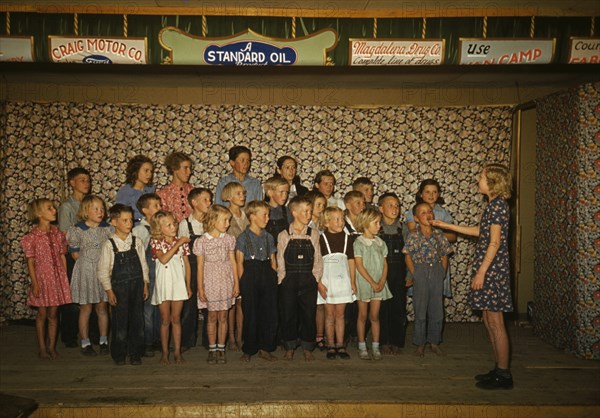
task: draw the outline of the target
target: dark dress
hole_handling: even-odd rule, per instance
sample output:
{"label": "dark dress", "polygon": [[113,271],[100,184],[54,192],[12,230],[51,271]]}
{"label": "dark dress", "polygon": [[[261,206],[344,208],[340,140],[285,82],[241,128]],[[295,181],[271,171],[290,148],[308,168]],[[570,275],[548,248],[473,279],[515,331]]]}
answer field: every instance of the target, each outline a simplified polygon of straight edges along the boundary
{"label": "dark dress", "polygon": [[475,310],[488,310],[494,312],[511,312],[513,308],[510,283],[510,268],[508,246],[509,214],[509,208],[506,200],[501,197],[496,197],[486,207],[481,217],[479,238],[475,251],[472,274],[474,276],[481,265],[490,242],[490,226],[495,225],[501,225],[500,247],[492,263],[486,273],[482,289],[476,290],[471,289],[469,296],[470,307]]}

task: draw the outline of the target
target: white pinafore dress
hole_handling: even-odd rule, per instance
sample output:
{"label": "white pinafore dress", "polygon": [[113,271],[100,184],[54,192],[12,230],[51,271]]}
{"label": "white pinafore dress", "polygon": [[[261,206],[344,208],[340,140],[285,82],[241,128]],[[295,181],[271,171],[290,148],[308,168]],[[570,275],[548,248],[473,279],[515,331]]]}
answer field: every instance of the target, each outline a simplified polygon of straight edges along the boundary
{"label": "white pinafore dress", "polygon": [[332,253],[329,243],[325,234],[322,235],[327,247],[328,254],[323,256],[324,269],[321,281],[327,289],[327,298],[323,299],[319,292],[317,298],[317,304],[335,304],[350,303],[356,300],[356,296],[352,292],[351,280],[349,274],[348,259],[346,252],[349,236],[345,236],[344,248],[342,253]]}

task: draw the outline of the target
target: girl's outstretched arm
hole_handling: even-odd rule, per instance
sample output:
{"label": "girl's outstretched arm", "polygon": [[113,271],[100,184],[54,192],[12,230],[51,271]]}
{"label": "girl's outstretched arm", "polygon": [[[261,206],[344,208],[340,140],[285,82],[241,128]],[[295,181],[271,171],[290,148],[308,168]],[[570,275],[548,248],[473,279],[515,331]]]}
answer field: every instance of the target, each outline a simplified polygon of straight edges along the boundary
{"label": "girl's outstretched arm", "polygon": [[471,286],[472,289],[477,290],[481,289],[483,286],[486,272],[492,263],[498,251],[500,246],[501,234],[501,225],[494,224],[490,226],[490,242],[487,249],[482,262],[478,270],[473,279]]}
{"label": "girl's outstretched arm", "polygon": [[465,226],[452,224],[438,220],[432,220],[430,224],[441,229],[453,231],[460,234],[471,236],[479,236],[480,231],[479,230],[479,226]]}
{"label": "girl's outstretched arm", "polygon": [[190,239],[187,237],[182,237],[177,240],[177,243],[170,248],[166,253],[162,251],[157,251],[156,254],[157,259],[164,265],[168,263],[171,259],[178,251],[181,246],[185,243],[190,243]]}

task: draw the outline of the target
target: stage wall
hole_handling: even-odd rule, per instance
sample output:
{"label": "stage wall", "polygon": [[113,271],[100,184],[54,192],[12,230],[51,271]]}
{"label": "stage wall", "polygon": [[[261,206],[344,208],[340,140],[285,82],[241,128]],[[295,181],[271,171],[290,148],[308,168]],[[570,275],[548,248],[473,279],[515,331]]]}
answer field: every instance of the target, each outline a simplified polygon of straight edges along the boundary
{"label": "stage wall", "polygon": [[[172,150],[180,150],[192,155],[195,162],[192,184],[214,188],[219,177],[228,172],[227,149],[235,144],[245,144],[254,151],[252,173],[263,181],[274,172],[276,158],[288,153],[299,160],[299,172],[305,186],[311,185],[315,173],[328,167],[336,174],[338,195],[347,192],[353,179],[359,176],[368,176],[377,184],[376,195],[388,191],[395,191],[401,198],[403,211],[412,206],[416,190],[421,179],[433,176],[441,181],[447,209],[459,223],[477,224],[483,208],[483,198],[477,192],[477,176],[486,162],[510,163],[512,107],[474,107],[452,108],[390,107],[364,109],[343,107],[174,105],[170,106],[60,103],[7,102],[3,104],[2,167],[0,198],[0,243],[3,255],[0,259],[0,320],[32,318],[32,311],[25,305],[29,283],[25,259],[18,240],[31,228],[26,222],[25,205],[33,198],[45,196],[59,202],[67,192],[66,171],[80,164],[92,172],[93,190],[111,204],[124,179],[124,170],[128,159],[138,153],[145,154],[156,162],[155,178],[160,188],[169,180],[162,160]],[[447,320],[452,321],[476,321],[466,303],[474,243],[459,237],[452,260],[454,298],[446,301]]]}

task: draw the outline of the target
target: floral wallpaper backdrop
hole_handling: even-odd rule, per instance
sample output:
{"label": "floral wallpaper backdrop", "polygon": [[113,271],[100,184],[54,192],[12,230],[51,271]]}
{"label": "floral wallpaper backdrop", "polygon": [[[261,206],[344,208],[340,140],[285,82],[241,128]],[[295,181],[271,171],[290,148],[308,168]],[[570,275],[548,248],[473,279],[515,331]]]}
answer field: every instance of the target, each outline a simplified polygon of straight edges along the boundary
{"label": "floral wallpaper backdrop", "polygon": [[600,271],[600,177],[598,173],[600,169],[600,83],[585,85],[572,90],[537,101],[537,152],[535,247],[534,310],[534,329],[542,338],[556,346],[584,358],[600,359],[600,284],[598,280]]}
{"label": "floral wallpaper backdrop", "polygon": [[[419,107],[388,107],[369,109],[334,107],[207,105],[144,105],[6,102],[4,106],[6,125],[2,139],[2,170],[0,198],[0,241],[5,254],[0,260],[0,319],[32,318],[32,312],[25,302],[29,284],[25,259],[19,245],[20,238],[29,230],[24,207],[34,197],[46,196],[58,202],[67,195],[66,171],[78,165],[86,167],[92,172],[92,192],[101,196],[111,205],[118,189],[124,181],[124,172],[128,159],[141,152],[156,162],[155,179],[160,188],[169,180],[163,162],[166,155],[175,150],[190,153],[195,162],[192,184],[214,188],[219,177],[229,172],[227,150],[235,144],[247,144],[253,151],[252,175],[264,180],[274,174],[276,158],[287,153],[299,160],[299,173],[305,185],[310,186],[318,170],[329,168],[337,175],[337,194],[343,195],[357,176],[369,176],[376,184],[376,195],[389,191],[395,191],[401,198],[403,211],[412,206],[419,181],[433,176],[441,182],[447,208],[458,223],[477,223],[483,208],[482,198],[477,192],[477,175],[486,162],[510,163],[512,107],[423,108]],[[451,262],[454,279],[454,298],[446,300],[447,321],[476,321],[466,303],[469,279],[468,274],[474,246],[472,241],[460,238]]]}

